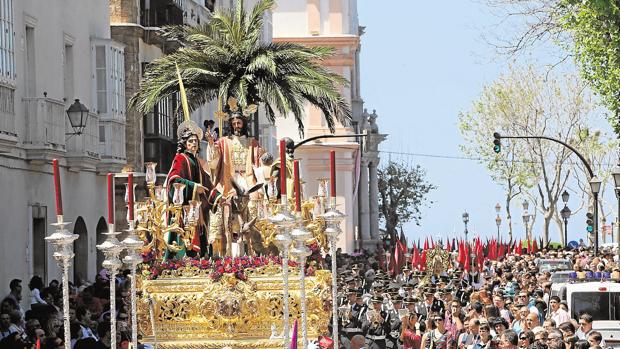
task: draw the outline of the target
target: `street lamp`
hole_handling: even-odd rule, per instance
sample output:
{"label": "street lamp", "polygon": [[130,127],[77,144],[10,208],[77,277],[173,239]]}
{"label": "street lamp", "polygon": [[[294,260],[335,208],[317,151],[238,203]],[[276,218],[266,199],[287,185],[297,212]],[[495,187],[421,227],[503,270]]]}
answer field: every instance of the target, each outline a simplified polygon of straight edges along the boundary
{"label": "street lamp", "polygon": [[467,237],[468,233],[467,225],[469,221],[469,215],[466,211],[462,214],[462,218],[465,226],[465,240],[468,241]]}
{"label": "street lamp", "polygon": [[89,113],[88,108],[77,99],[75,99],[75,102],[66,110],[70,123],[75,132],[66,134],[68,135],[82,135],[83,131],[86,126]]}
{"label": "street lamp", "polygon": [[620,164],[619,164],[612,169],[612,174],[614,181],[615,187],[615,191],[618,202],[618,217],[619,221],[616,225],[618,230],[618,235],[617,240],[618,246],[617,248],[619,257],[620,255]]}
{"label": "street lamp", "polygon": [[595,256],[598,256],[599,243],[598,228],[598,195],[600,190],[601,184],[601,180],[594,176],[590,181],[591,190],[593,195],[594,201],[594,222],[593,231],[595,239],[594,238],[595,244],[595,250],[594,252]]}
{"label": "street lamp", "polygon": [[530,238],[528,230],[528,225],[530,217],[528,210],[529,208],[529,202],[526,200],[524,200],[522,205],[524,211],[523,216],[522,216],[525,227],[525,234],[527,241],[528,239],[529,242]]}
{"label": "street lamp", "polygon": [[568,208],[566,204],[565,204],[564,208],[560,211],[561,216],[564,222],[564,237],[565,247],[568,246],[567,227],[568,220],[570,217],[572,212],[571,212],[570,208]]}
{"label": "street lamp", "polygon": [[565,190],[564,191],[561,195],[562,200],[564,203],[564,207],[560,212],[562,218],[564,222],[564,243],[565,249],[568,245],[567,228],[568,219],[570,218],[572,211],[568,208],[567,203],[568,201],[570,196],[568,192]]}
{"label": "street lamp", "polygon": [[499,243],[500,238],[500,234],[501,218],[499,214],[501,210],[501,207],[499,203],[498,202],[495,206],[495,208],[497,215],[495,219],[495,220],[497,227],[497,240]]}

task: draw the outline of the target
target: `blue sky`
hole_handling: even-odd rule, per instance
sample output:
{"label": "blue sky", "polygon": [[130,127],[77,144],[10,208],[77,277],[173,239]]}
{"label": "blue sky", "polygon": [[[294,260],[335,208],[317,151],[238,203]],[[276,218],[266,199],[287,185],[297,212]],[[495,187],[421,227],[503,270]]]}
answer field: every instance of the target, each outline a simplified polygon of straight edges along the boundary
{"label": "blue sky", "polygon": [[[448,2],[403,0],[377,1],[363,0],[358,2],[359,23],[367,28],[362,40],[361,65],[361,90],[368,111],[377,110],[380,131],[390,136],[381,146],[381,151],[461,156],[459,145],[462,141],[457,124],[458,111],[466,110],[478,96],[484,85],[493,81],[508,66],[508,58],[498,55],[482,38],[483,34],[498,33],[496,25],[501,19],[489,11],[483,1],[462,0]],[[495,223],[495,203],[504,201],[502,188],[493,183],[483,166],[474,161],[413,156],[400,156],[381,153],[382,161],[391,158],[422,165],[427,171],[428,179],[439,188],[429,196],[434,203],[423,211],[422,225],[406,224],[404,230],[409,237],[440,236],[463,236],[462,214],[466,209],[470,215],[469,231],[485,236],[495,236],[497,229]],[[554,61],[557,53],[554,47],[540,47],[524,60],[543,65]],[[569,224],[569,240],[585,236],[585,215],[582,210]],[[521,218],[521,203],[513,209],[513,227],[516,237],[524,237],[524,228]],[[551,241],[559,241],[558,234],[553,224],[551,228]],[[502,224],[502,235],[507,237],[506,225]],[[579,206],[576,201],[569,206]]]}

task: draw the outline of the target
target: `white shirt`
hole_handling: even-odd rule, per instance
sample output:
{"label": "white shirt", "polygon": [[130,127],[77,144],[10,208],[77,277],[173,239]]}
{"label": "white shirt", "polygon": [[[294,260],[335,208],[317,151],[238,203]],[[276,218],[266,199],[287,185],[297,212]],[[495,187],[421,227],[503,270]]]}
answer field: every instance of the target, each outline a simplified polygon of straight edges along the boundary
{"label": "white shirt", "polygon": [[556,327],[563,323],[566,322],[570,321],[570,317],[568,313],[564,309],[560,308],[558,308],[558,310],[554,312],[551,313],[551,317],[554,321],[556,323]]}
{"label": "white shirt", "polygon": [[40,293],[39,289],[35,288],[32,290],[31,291],[31,299],[30,303],[31,305],[36,304],[48,304],[40,297]]}

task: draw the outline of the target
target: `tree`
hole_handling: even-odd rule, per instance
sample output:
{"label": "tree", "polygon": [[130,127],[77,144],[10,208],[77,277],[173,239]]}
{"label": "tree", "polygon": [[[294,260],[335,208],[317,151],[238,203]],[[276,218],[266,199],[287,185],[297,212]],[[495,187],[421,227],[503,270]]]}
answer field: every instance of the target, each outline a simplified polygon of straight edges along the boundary
{"label": "tree", "polygon": [[620,58],[619,54],[620,50],[620,5],[617,1],[603,0],[590,1],[572,0],[558,0],[567,10],[562,18],[562,27],[571,34],[573,45],[573,50],[583,76],[591,85],[594,91],[599,95],[606,106],[611,112],[610,122],[616,134],[620,137]]}
{"label": "tree", "polygon": [[608,118],[616,134],[620,138],[620,54],[620,2],[610,0],[486,0],[490,6],[500,10],[504,15],[503,26],[519,26],[523,28],[513,37],[496,37],[489,41],[502,53],[512,56],[526,51],[538,44],[552,42],[565,52],[559,63],[573,56],[579,66],[582,77],[591,84],[591,88],[601,99],[610,112]]}
{"label": "tree", "polygon": [[147,68],[139,90],[130,100],[130,104],[146,114],[161,100],[177,92],[178,84],[175,65],[178,65],[187,93],[190,109],[194,109],[216,98],[224,102],[232,95],[242,107],[251,104],[263,104],[268,119],[273,123],[276,117],[276,110],[281,116],[294,115],[301,135],[304,129],[303,118],[304,105],[307,101],[322,111],[329,128],[333,133],[336,120],[346,125],[351,121],[351,110],[339,91],[340,86],[347,84],[347,80],[335,73],[330,72],[320,65],[321,61],[333,55],[334,49],[322,47],[307,47],[292,43],[263,43],[261,39],[264,13],[273,6],[275,0],[260,0],[250,13],[246,13],[242,1],[237,1],[234,9],[216,11],[207,23],[199,27],[177,26],[164,28],[163,36],[181,41],[181,49],[152,61]]}
{"label": "tree", "polygon": [[421,208],[428,203],[433,203],[427,201],[427,194],[437,187],[427,182],[425,171],[418,165],[414,166],[410,166],[400,163],[394,162],[390,160],[387,165],[378,170],[379,208],[379,217],[385,224],[386,232],[391,235],[392,241],[397,235],[397,229],[405,223],[413,221],[419,226],[421,219]]}
{"label": "tree", "polygon": [[537,173],[532,170],[531,163],[523,161],[523,156],[527,151],[525,142],[503,143],[500,153],[494,152],[490,137],[495,132],[502,134],[514,134],[518,132],[511,121],[514,111],[512,97],[506,90],[506,86],[502,84],[494,84],[484,88],[479,99],[474,102],[471,110],[459,113],[459,128],[465,142],[461,147],[461,151],[468,156],[479,157],[479,162],[485,165],[493,181],[502,186],[505,190],[504,205],[508,229],[509,240],[513,240],[513,231],[511,206],[514,199],[534,186],[538,179]]}
{"label": "tree", "polygon": [[[507,135],[536,136],[550,136],[577,147],[584,141],[574,137],[575,132],[592,122],[596,112],[585,82],[573,74],[567,74],[557,78],[552,75],[544,74],[530,66],[523,68],[513,68],[484,90],[480,99],[474,103],[474,109],[462,118],[463,128],[469,148],[475,150],[480,148],[486,132],[487,149],[492,149],[492,133],[488,129],[494,129]],[[507,152],[500,163],[504,168],[494,168],[492,162],[498,159],[487,158],[489,171],[497,178],[512,177],[519,178],[515,172],[510,172],[510,166],[514,166],[521,171],[530,171],[525,184],[533,184],[534,191],[530,194],[537,197],[537,208],[543,217],[543,232],[545,240],[549,242],[549,232],[550,224],[557,215],[557,203],[573,169],[573,162],[567,161],[572,153],[565,147],[556,143],[538,139],[530,140],[503,140],[503,148],[515,147],[514,153]],[[558,223],[558,228],[562,233],[562,225]],[[521,163],[515,166],[514,162]]]}

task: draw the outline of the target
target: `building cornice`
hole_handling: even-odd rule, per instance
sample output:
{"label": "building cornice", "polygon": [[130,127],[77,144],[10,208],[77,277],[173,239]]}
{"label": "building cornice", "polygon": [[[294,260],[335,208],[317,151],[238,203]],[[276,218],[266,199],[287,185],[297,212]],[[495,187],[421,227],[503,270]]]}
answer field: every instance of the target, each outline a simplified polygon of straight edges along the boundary
{"label": "building cornice", "polygon": [[275,37],[271,40],[274,42],[293,42],[311,46],[351,46],[355,47],[359,45],[360,41],[360,37],[355,35],[344,35],[340,36],[318,36],[296,37]]}

